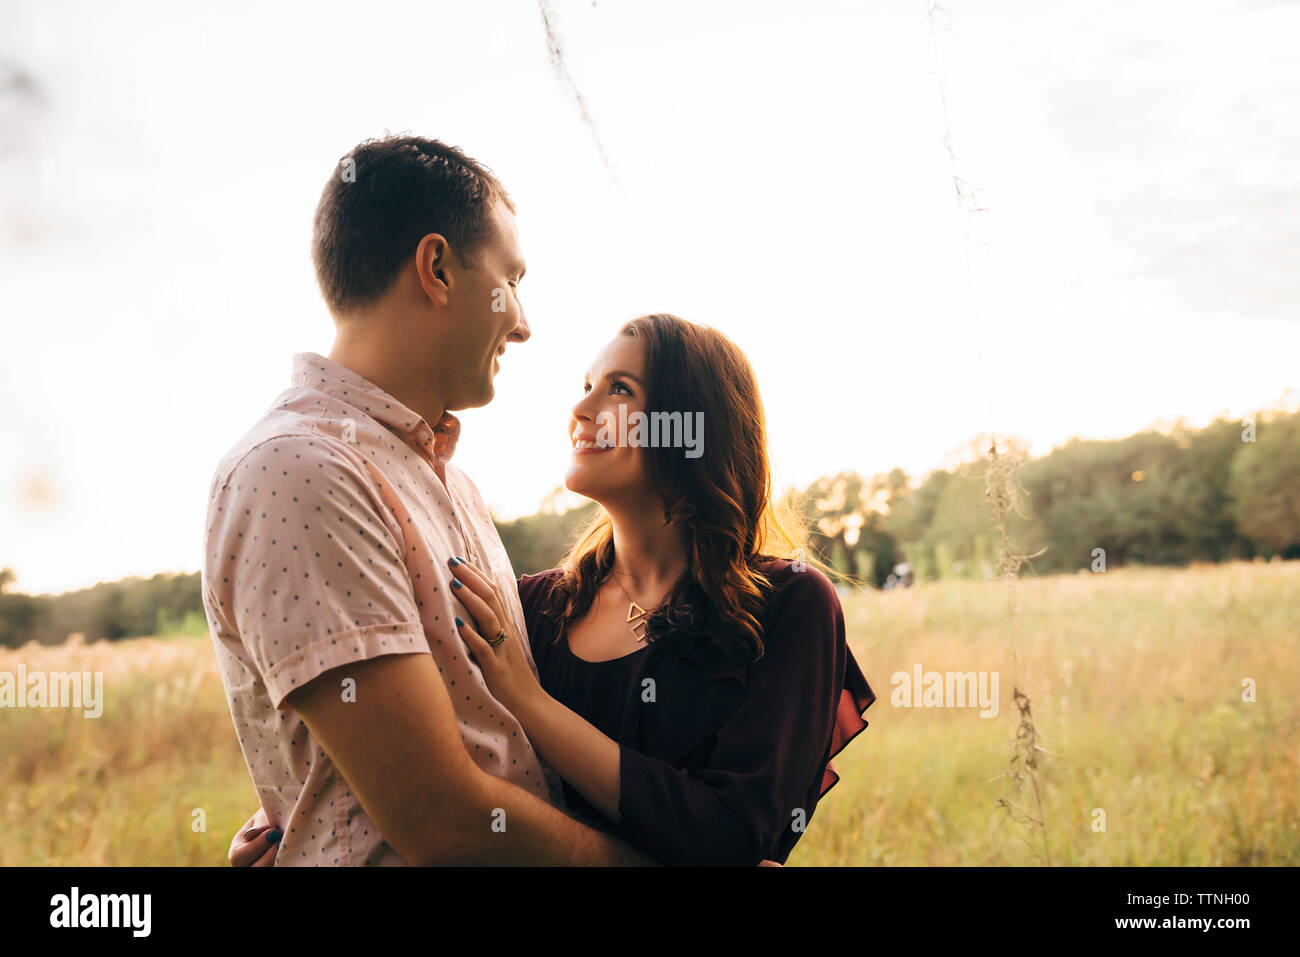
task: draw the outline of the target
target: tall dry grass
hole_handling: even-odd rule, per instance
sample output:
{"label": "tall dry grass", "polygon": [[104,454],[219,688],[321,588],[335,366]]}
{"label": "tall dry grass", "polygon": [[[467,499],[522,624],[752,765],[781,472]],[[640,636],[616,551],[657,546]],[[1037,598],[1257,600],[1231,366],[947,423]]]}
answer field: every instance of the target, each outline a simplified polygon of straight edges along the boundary
{"label": "tall dry grass", "polygon": [[[790,864],[984,865],[1037,863],[1035,848],[995,805],[1007,751],[1020,716],[1010,702],[1011,638],[1019,652],[1022,681],[1033,698],[1036,728],[1050,756],[1038,775],[1054,865],[1300,864],[1300,790],[1297,785],[1300,666],[1300,563],[1203,565],[1185,569],[1131,569],[1024,580],[1019,583],[1020,614],[1009,618],[1001,584],[953,581],[912,590],[862,594],[845,603],[852,648],[880,697],[868,714],[871,725],[836,764],[844,778],[818,809]],[[981,719],[976,711],[893,708],[889,676],[917,663],[936,671],[1001,670],[1002,706],[996,719]],[[1256,679],[1258,701],[1241,701],[1243,678]],[[1094,808],[1106,812],[1106,832],[1092,830]]]}
{"label": "tall dry grass", "polygon": [[[1002,584],[954,581],[889,592],[864,592],[844,600],[852,648],[880,697],[868,714],[871,725],[836,761],[842,780],[818,808],[789,864],[878,865],[1034,864],[1034,843],[994,805],[1019,716],[1011,701],[1010,638],[1019,652],[1021,682],[1032,696],[1036,730],[1050,755],[1038,775],[1054,865],[1300,864],[1297,719],[1300,715],[1300,564],[1236,564],[1183,569],[1127,569],[1019,582],[1020,614],[1009,618]],[[58,709],[0,710],[0,864],[223,864],[230,836],[256,806],[207,638],[152,639],[0,652],[0,668],[104,671],[105,707],[98,720]],[[936,671],[1001,670],[999,715],[983,720],[976,711],[892,708],[890,676],[917,663]],[[1241,702],[1241,681],[1256,679],[1258,702]],[[1095,807],[1106,812],[1106,832],[1091,830]],[[206,831],[192,830],[196,807],[206,814]]]}
{"label": "tall dry grass", "polygon": [[[30,670],[104,672],[104,708],[100,718],[85,718],[81,709],[0,709],[0,865],[86,865],[223,864],[232,833],[258,805],[236,739],[209,638],[172,638],[148,638],[0,651],[0,670],[15,672],[20,661]],[[203,810],[205,830],[196,831],[195,808]]]}

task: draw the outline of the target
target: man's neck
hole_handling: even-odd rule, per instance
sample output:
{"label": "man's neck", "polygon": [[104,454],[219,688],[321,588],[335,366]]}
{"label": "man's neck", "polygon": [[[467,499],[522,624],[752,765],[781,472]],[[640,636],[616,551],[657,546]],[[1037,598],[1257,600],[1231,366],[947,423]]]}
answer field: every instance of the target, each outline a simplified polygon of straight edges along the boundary
{"label": "man's neck", "polygon": [[340,325],[329,358],[373,383],[423,418],[431,428],[437,425],[445,410],[445,399],[441,392],[439,377],[420,364],[424,357],[418,351],[396,345],[410,340],[376,316],[374,324],[353,321]]}

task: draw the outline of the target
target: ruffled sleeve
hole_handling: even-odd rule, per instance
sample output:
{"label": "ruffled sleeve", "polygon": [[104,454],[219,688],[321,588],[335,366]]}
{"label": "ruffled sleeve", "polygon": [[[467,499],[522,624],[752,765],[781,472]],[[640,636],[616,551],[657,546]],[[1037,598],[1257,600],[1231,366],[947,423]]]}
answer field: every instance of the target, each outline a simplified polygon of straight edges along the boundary
{"label": "ruffled sleeve", "polygon": [[840,779],[832,761],[868,724],[863,715],[877,697],[859,667],[851,651],[846,647],[846,664],[843,683],[838,702],[827,763],[821,783],[819,797],[824,796]]}

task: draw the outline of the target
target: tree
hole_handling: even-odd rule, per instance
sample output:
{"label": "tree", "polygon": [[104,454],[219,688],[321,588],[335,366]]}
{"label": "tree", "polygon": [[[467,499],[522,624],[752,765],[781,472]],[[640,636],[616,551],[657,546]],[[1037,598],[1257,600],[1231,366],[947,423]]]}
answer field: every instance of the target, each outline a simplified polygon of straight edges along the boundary
{"label": "tree", "polygon": [[1274,418],[1258,425],[1255,442],[1243,442],[1232,459],[1227,487],[1231,511],[1240,532],[1270,552],[1292,554],[1300,550],[1300,414]]}
{"label": "tree", "polygon": [[11,568],[0,569],[0,646],[15,648],[37,638],[43,617],[44,605],[39,599],[20,593],[9,592],[9,588],[17,578]]}

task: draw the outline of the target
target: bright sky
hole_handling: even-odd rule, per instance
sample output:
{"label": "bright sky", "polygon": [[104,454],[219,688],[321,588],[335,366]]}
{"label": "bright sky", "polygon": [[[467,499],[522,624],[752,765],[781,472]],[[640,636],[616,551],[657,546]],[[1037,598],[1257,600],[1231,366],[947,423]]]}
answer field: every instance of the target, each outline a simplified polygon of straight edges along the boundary
{"label": "bright sky", "polygon": [[[1283,2],[962,2],[927,20],[927,0],[793,4],[554,0],[568,60],[614,174],[550,64],[538,5],[527,2],[328,3],[207,5],[38,2],[0,6],[0,567],[12,565],[24,592],[57,591],[129,575],[198,568],[206,492],[215,462],[287,384],[294,351],[329,352],[333,328],[316,289],[308,253],[311,211],[338,157],[368,136],[407,130],[458,144],[496,170],[514,196],[529,274],[521,289],[534,337],[507,350],[492,406],[466,413],[457,459],[502,518],[531,513],[560,482],[570,454],[565,425],[588,362],[627,317],[664,310],[721,328],[751,356],[764,394],[779,481],[792,486],[847,468],[870,475],[898,465],[919,477],[983,430],[1020,435],[1041,455],[1072,436],[1118,437],[1183,415],[1195,424],[1275,404],[1300,377],[1300,5]],[[976,201],[959,206],[945,136]]]}

